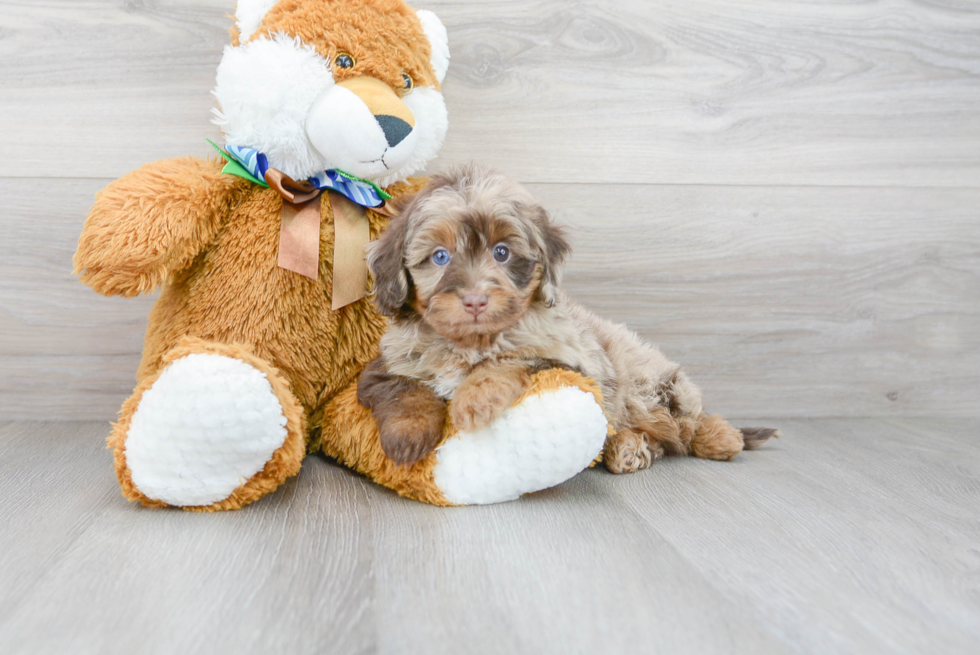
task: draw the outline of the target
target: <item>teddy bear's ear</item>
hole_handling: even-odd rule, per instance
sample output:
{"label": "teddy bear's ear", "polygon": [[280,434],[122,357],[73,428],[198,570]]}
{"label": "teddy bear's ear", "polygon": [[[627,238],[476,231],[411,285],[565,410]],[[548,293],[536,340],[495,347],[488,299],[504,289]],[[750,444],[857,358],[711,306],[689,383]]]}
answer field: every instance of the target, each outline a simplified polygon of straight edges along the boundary
{"label": "teddy bear's ear", "polygon": [[427,37],[431,44],[432,56],[432,63],[438,80],[440,84],[444,81],[449,67],[450,55],[447,30],[439,18],[434,12],[420,9],[417,13]]}
{"label": "teddy bear's ear", "polygon": [[263,19],[270,9],[276,4],[278,0],[238,0],[236,10],[236,20],[240,33],[239,42],[243,43],[249,39],[259,28]]}

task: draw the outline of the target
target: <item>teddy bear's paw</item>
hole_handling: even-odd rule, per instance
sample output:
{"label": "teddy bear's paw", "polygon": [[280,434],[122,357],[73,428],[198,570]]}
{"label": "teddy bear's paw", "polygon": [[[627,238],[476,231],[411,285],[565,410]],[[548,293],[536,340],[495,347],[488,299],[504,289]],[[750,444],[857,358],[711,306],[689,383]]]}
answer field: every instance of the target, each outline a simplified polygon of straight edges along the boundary
{"label": "teddy bear's paw", "polygon": [[175,506],[190,507],[209,506],[224,500],[263,469],[287,438],[287,418],[267,375],[242,360],[217,354],[192,354],[173,361],[143,395],[130,423],[125,444],[125,460],[135,487],[148,498]]}
{"label": "teddy bear's paw", "polygon": [[607,421],[602,409],[593,395],[577,387],[542,388],[506,411],[487,427],[470,431],[461,431],[448,439],[437,449],[437,463],[433,471],[434,481],[449,503],[464,505],[497,503],[516,499],[522,495],[550,488],[570,478],[590,465],[601,452],[607,433]]}

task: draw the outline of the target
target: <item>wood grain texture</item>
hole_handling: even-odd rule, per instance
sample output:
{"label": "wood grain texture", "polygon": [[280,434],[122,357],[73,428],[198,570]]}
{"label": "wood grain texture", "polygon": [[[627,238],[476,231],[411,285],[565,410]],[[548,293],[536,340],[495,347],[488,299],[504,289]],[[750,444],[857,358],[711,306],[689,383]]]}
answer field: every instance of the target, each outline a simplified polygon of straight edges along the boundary
{"label": "wood grain texture", "polygon": [[[727,466],[706,468],[689,459],[664,462],[677,470],[661,477],[652,503],[650,484],[638,478],[618,477],[610,485],[637,515],[654,525],[712,581],[721,594],[733,596],[788,643],[806,644],[811,652],[969,653],[980,647],[980,585],[976,573],[980,564],[975,547],[980,530],[975,507],[980,505],[976,429],[968,423],[949,421],[833,421],[783,421],[788,438]],[[676,503],[668,512],[661,505]]]}
{"label": "wood grain texture", "polygon": [[[160,653],[375,653],[374,602],[370,522],[365,521],[368,484],[353,474],[320,461],[306,468],[301,484],[289,483],[257,511],[204,515],[170,511],[147,511],[122,499],[112,475],[110,455],[103,450],[107,425],[67,423],[15,425],[19,438],[0,442],[5,450],[4,465],[17,465],[17,476],[5,476],[0,513],[15,530],[3,532],[0,609],[0,651],[7,653]],[[71,455],[71,471],[56,464]],[[98,494],[77,492],[78,484]]]}
{"label": "wood grain texture", "polygon": [[[569,229],[575,249],[567,268],[566,285],[572,295],[605,316],[633,327],[686,367],[704,389],[710,407],[734,417],[755,415],[804,416],[976,415],[980,373],[980,231],[977,226],[980,190],[661,186],[617,186],[611,195],[588,186],[531,185],[531,190]],[[0,193],[13,198],[0,225],[0,239],[11,248],[0,267],[0,416],[94,419],[112,417],[132,389],[151,298],[129,300],[100,298],[70,276],[72,254],[84,214],[102,180],[63,180],[40,220],[33,197],[44,193],[47,180],[0,180]]]}
{"label": "wood grain texture", "polygon": [[[980,521],[980,444],[974,427],[980,377],[980,5],[966,0],[803,1],[641,0],[417,0],[439,14],[449,28],[454,58],[445,87],[453,127],[436,169],[468,158],[488,162],[526,183],[571,231],[577,249],[567,269],[568,290],[587,305],[656,341],[703,385],[710,408],[734,416],[767,416],[787,437],[728,465],[678,458],[625,478],[592,469],[555,489],[498,507],[444,510],[408,502],[321,458],[310,458],[296,481],[242,512],[206,516],[142,509],[121,499],[104,443],[110,419],[132,388],[151,298],[103,299],[73,280],[70,261],[85,214],[97,189],[139,165],[164,157],[209,154],[211,90],[234,0],[8,0],[0,3],[0,195],[0,335],[0,628],[0,653],[460,653],[971,653],[980,650]],[[878,419],[791,420],[787,417],[874,416]],[[40,417],[61,423],[9,422]]]}
{"label": "wood grain texture", "polygon": [[785,438],[729,463],[670,458],[635,476],[615,476],[593,469],[554,489],[509,504],[443,510],[405,500],[319,457],[308,458],[301,475],[277,493],[239,512],[210,515],[143,509],[120,498],[103,445],[105,423],[0,423],[0,621],[0,649],[5,655],[155,653],[476,653],[567,653],[782,654],[974,653],[980,641],[979,521],[980,446],[973,419],[838,419],[776,421]]}
{"label": "wood grain texture", "polygon": [[[445,87],[453,125],[444,153],[445,162],[474,158],[512,169],[522,181],[745,184],[972,186],[980,185],[980,115],[980,6],[964,1],[792,2],[765,0],[670,2],[663,0],[495,0],[476,4],[455,0],[419,3],[437,11],[449,28],[454,60]],[[203,138],[218,136],[208,123],[214,72],[227,36],[232,0],[176,0],[156,2],[33,0],[4,3],[0,111],[5,156],[0,161],[0,176],[41,177],[56,174],[81,177],[115,177],[157,158],[209,152]],[[84,151],[81,161],[66,155]]]}
{"label": "wood grain texture", "polygon": [[[559,488],[536,494],[515,505],[465,508],[448,511],[421,505],[383,504],[373,512],[381,652],[413,654],[465,651],[476,655],[504,653],[639,653],[644,652],[721,654],[788,653],[793,650],[775,638],[745,607],[716,592],[711,580],[698,574],[684,554],[670,545],[654,526],[635,520],[630,509],[608,495],[574,481]],[[604,482],[613,476],[600,472]]]}
{"label": "wood grain texture", "polygon": [[[658,342],[702,383],[711,408],[733,415],[827,416],[976,415],[980,334],[980,244],[976,226],[980,219],[980,7],[957,0],[862,3],[699,0],[695,2],[501,0],[480,4],[435,0],[429,4],[449,26],[454,56],[446,91],[454,123],[442,159],[431,168],[470,158],[491,162],[525,183],[571,228],[578,250],[569,268],[568,289],[585,303]],[[142,2],[41,0],[4,3],[0,18],[0,143],[0,192],[8,199],[0,213],[0,239],[8,246],[0,274],[0,418],[110,418],[131,390],[151,297],[130,301],[100,298],[73,282],[68,273],[78,231],[95,192],[115,176],[156,158],[209,152],[203,137],[220,137],[208,120],[215,67],[226,42],[232,0]]]}

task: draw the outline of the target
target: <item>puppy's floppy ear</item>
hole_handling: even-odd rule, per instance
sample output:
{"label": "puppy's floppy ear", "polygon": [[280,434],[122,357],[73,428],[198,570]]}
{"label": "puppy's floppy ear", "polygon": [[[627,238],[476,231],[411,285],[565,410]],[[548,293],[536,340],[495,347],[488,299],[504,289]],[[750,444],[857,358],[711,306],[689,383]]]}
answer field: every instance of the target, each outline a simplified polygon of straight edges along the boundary
{"label": "puppy's floppy ear", "polygon": [[541,283],[538,290],[539,297],[549,308],[555,304],[562,279],[564,261],[571,251],[571,246],[562,227],[554,223],[545,209],[538,205],[533,205],[527,208],[527,213],[538,232],[538,248],[540,252],[541,262],[544,268]]}
{"label": "puppy's floppy ear", "polygon": [[405,243],[407,238],[408,212],[402,212],[391,221],[378,240],[368,245],[367,260],[368,266],[375,279],[375,302],[382,314],[390,316],[395,315],[408,301],[409,287],[408,274],[404,260]]}

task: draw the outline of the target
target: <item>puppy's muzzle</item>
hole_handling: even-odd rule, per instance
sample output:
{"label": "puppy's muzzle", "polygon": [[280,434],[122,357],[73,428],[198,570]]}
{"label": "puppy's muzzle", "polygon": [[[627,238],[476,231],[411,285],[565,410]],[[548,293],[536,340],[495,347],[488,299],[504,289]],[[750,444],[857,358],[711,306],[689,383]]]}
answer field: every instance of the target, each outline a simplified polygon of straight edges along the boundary
{"label": "puppy's muzzle", "polygon": [[479,293],[466,293],[461,300],[466,311],[477,318],[486,310],[489,304],[489,299],[487,294]]}

